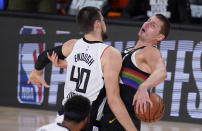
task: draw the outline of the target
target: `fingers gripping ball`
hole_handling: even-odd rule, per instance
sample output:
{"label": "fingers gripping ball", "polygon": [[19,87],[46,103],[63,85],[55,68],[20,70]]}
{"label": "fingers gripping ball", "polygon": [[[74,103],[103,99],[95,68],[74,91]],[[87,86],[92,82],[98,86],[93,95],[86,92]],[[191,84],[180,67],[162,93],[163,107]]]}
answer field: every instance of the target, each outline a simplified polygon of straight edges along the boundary
{"label": "fingers gripping ball", "polygon": [[163,117],[165,111],[165,107],[163,99],[158,95],[155,93],[149,93],[150,100],[152,101],[153,105],[153,107],[151,107],[149,103],[147,103],[146,112],[142,113],[144,114],[139,113],[139,114],[136,113],[137,118],[144,122],[149,122],[149,123],[158,121],[159,120]]}

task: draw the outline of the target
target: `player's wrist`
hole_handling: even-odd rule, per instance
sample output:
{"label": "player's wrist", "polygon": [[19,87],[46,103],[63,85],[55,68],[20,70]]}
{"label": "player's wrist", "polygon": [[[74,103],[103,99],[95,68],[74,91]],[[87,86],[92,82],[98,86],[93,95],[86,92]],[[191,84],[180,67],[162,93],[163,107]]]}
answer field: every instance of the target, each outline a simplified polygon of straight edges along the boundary
{"label": "player's wrist", "polygon": [[149,88],[150,87],[144,84],[143,84],[139,86],[139,89],[142,90],[148,90]]}
{"label": "player's wrist", "polygon": [[39,70],[35,69],[33,71],[37,74],[41,75],[43,72],[43,70]]}

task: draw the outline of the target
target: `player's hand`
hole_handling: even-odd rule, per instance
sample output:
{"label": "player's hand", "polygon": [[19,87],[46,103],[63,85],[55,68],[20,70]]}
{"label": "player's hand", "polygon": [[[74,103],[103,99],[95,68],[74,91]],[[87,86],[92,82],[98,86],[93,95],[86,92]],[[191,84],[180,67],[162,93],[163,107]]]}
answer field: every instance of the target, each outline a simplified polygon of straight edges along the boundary
{"label": "player's hand", "polygon": [[149,95],[146,87],[144,87],[140,85],[135,95],[134,94],[133,103],[134,107],[135,105],[135,110],[138,115],[139,113],[143,114],[143,112],[146,112],[147,102],[150,103],[151,107],[153,106],[153,105],[149,97]]}
{"label": "player's hand", "polygon": [[42,86],[43,85],[45,87],[49,88],[50,87],[46,82],[43,77],[42,74],[43,71],[41,70],[39,71],[35,69],[30,73],[29,78],[27,82],[29,85],[32,81],[32,83],[38,86]]}
{"label": "player's hand", "polygon": [[48,52],[47,53],[48,58],[52,63],[55,67],[66,68],[67,68],[67,62],[64,60],[58,59],[58,58],[57,54],[53,51],[52,55],[50,56]]}

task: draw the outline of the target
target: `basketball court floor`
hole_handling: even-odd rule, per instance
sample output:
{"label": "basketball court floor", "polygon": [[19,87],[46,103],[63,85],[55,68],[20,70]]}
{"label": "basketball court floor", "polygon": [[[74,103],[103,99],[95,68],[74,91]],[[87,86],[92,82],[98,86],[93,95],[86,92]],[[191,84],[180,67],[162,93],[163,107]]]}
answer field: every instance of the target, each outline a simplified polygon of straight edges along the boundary
{"label": "basketball court floor", "polygon": [[[56,112],[54,111],[35,110],[31,109],[18,108],[4,107],[0,106],[0,131],[34,131],[39,127],[43,125],[48,123],[53,122],[56,116]],[[150,124],[146,123],[142,123],[142,130],[140,131],[202,131],[202,125],[198,124],[181,123],[177,122],[170,122],[161,121],[154,123]]]}

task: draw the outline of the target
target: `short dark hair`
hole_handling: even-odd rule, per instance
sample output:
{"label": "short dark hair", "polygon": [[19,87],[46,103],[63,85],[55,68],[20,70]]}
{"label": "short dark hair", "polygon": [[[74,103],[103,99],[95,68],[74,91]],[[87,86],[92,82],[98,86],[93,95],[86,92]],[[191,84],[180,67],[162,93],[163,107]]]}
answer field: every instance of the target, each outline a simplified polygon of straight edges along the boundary
{"label": "short dark hair", "polygon": [[168,35],[170,30],[170,22],[169,21],[164,15],[160,14],[156,14],[155,16],[161,21],[163,22],[163,25],[160,32],[161,33],[165,35],[165,37],[166,39]]}
{"label": "short dark hair", "polygon": [[89,99],[83,96],[79,95],[75,95],[73,96],[69,99],[67,101],[64,106],[64,120],[67,121],[72,121],[78,123],[85,119],[87,117],[88,117],[90,110],[91,107]]}
{"label": "short dark hair", "polygon": [[89,6],[87,7],[85,7],[80,10],[77,16],[77,24],[79,25],[80,31],[84,33],[85,34],[90,32],[93,31],[94,26],[94,22],[97,20],[101,20],[101,16],[100,16],[99,12],[101,12],[98,8]]}

